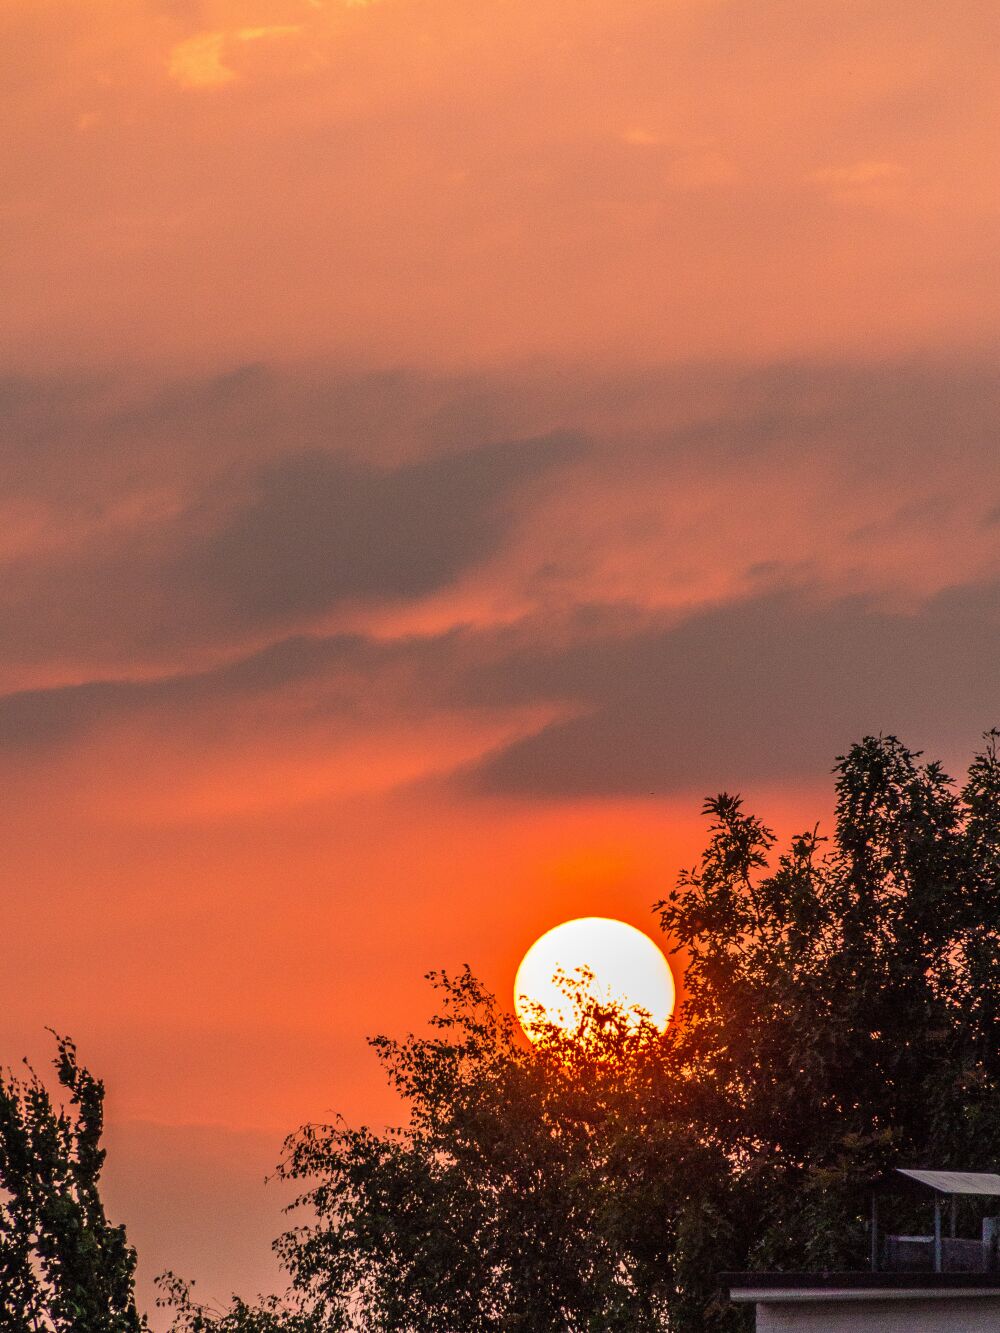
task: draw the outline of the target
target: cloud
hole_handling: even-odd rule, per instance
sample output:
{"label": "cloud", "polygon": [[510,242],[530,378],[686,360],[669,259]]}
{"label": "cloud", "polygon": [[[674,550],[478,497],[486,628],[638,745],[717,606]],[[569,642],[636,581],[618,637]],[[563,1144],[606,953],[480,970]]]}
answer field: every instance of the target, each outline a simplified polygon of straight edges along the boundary
{"label": "cloud", "polygon": [[76,685],[18,691],[0,697],[0,747],[16,750],[47,749],[72,742],[102,726],[153,713],[188,717],[204,707],[224,708],[249,698],[276,698],[284,688],[342,671],[365,671],[374,656],[372,646],[350,636],[334,636],[320,641],[301,638],[286,640],[218,668],[149,679],[97,680]]}
{"label": "cloud", "polygon": [[[70,391],[64,410],[55,391],[47,405],[27,404],[15,389],[12,416],[26,439],[44,430],[47,448],[21,460],[15,447],[0,466],[7,482],[9,532],[24,530],[6,560],[0,619],[11,663],[103,660],[105,672],[118,663],[184,663],[192,650],[233,651],[267,636],[295,631],[340,608],[412,603],[443,590],[501,551],[512,538],[536,487],[581,453],[581,444],[568,432],[442,450],[407,460],[371,457],[336,446],[293,447],[301,438],[352,437],[356,451],[373,424],[363,405],[385,394],[376,411],[393,419],[391,378],[366,377],[282,404],[282,392],[253,374],[171,388],[126,405]],[[67,472],[64,460],[90,445],[86,460]],[[443,420],[436,434],[447,439],[454,425]],[[400,403],[400,418],[415,410]]]}
{"label": "cloud", "polygon": [[74,807],[117,820],[161,823],[192,819],[203,821],[367,796],[439,779],[544,723],[552,709],[466,704],[445,684],[489,650],[489,635],[453,633],[384,641],[367,636],[308,637],[285,641],[217,668],[152,679],[108,680],[0,695],[0,765],[22,790],[40,782],[53,797],[58,788]]}
{"label": "cloud", "polygon": [[817,775],[852,741],[869,732],[895,732],[936,752],[971,746],[982,731],[1000,720],[1000,585],[991,582],[948,590],[910,613],[888,613],[859,598],[829,602],[799,594],[772,595],[720,606],[675,625],[586,637],[569,645],[504,657],[471,677],[478,697],[499,696],[513,703],[559,702],[573,713],[485,759],[465,778],[469,788],[490,794],[554,798],[659,796],[678,790],[706,790]]}
{"label": "cloud", "polygon": [[[115,6],[68,0],[57,6],[9,5],[4,115],[20,132],[0,156],[8,196],[5,343],[25,366],[150,362],[213,365],[221,360],[346,358],[438,366],[494,366],[533,355],[598,362],[635,360],[836,355],[845,348],[946,350],[992,339],[997,321],[991,156],[993,6],[970,0],[945,28],[931,0],[913,0],[893,26],[863,5],[832,26],[826,5],[762,3],[737,31],[722,31],[712,7],[608,0],[579,11],[568,30],[565,3],[537,0],[530,7],[451,0],[360,8],[286,0]],[[838,220],[816,200],[877,205],[903,200],[845,239]],[[101,114],[100,133],[66,134],[82,114]],[[164,79],[183,96],[162,97]]]}
{"label": "cloud", "polygon": [[856,187],[897,180],[907,174],[906,168],[899,163],[889,161],[865,160],[845,166],[823,168],[809,173],[805,179],[820,184],[826,184],[841,187]]}
{"label": "cloud", "polygon": [[970,743],[995,718],[998,598],[1000,467],[993,434],[1000,393],[995,368],[974,362],[672,367],[616,374],[547,366],[518,373],[433,378],[410,373],[284,372],[261,366],[167,382],[9,380],[0,390],[10,427],[0,463],[7,545],[0,590],[5,693],[0,700],[0,740],[7,754],[40,760],[92,750],[105,769],[154,746],[177,785],[216,782],[219,802],[285,800],[373,781],[386,786],[460,768],[463,791],[558,799],[656,794],[813,773],[862,730],[897,730],[934,748]]}
{"label": "cloud", "polygon": [[302,26],[295,24],[284,24],[280,25],[271,25],[246,27],[236,30],[236,39],[242,42],[256,41],[265,38],[296,35],[302,31]]}
{"label": "cloud", "polygon": [[621,136],[622,142],[630,146],[645,147],[658,147],[664,143],[662,136],[655,132],[640,126],[634,126],[625,130]]}
{"label": "cloud", "polygon": [[[452,770],[456,789],[466,794],[566,800],[650,797],[815,777],[853,740],[868,732],[894,732],[939,754],[969,748],[1000,713],[1000,640],[1000,581],[955,586],[906,611],[889,611],[861,597],[832,599],[807,589],[749,597],[669,620],[629,605],[580,607],[565,616],[531,617],[510,625],[384,640],[365,635],[297,637],[213,670],[151,681],[107,681],[68,688],[27,691],[0,698],[0,749],[12,755],[40,755],[140,723],[141,749],[157,734],[197,741],[198,766],[214,773],[219,756],[257,754],[268,772],[298,749],[309,796],[371,781],[373,769],[389,786]],[[289,768],[290,791],[269,799],[291,799],[296,787]]]}
{"label": "cloud", "polygon": [[1000,500],[1000,460],[993,441],[1000,394],[995,368],[972,362],[675,366],[611,373],[552,365],[506,373],[434,377],[401,371],[354,373],[335,367],[295,373],[254,365],[217,375],[174,379],[10,378],[0,386],[7,431],[0,457],[0,634],[5,645],[0,678],[6,688],[199,670],[298,632],[377,628],[380,635],[565,614],[578,604],[628,604],[671,616],[793,585],[809,585],[830,599],[857,592],[888,606],[920,602],[948,583],[969,584],[999,571],[995,527],[985,520]]}
{"label": "cloud", "polygon": [[265,622],[318,613],[348,599],[385,601],[420,597],[446,584],[496,551],[510,526],[515,491],[579,452],[571,438],[559,435],[436,457],[387,471],[318,451],[291,456],[263,467],[251,483],[249,496],[220,528],[182,554],[172,575],[198,589],[216,613],[242,621]]}
{"label": "cloud", "polygon": [[199,33],[176,44],[169,52],[167,66],[169,76],[185,88],[199,89],[220,87],[232,83],[240,76],[227,62],[227,50],[235,43],[255,42],[263,39],[294,35],[301,31],[301,25],[284,24],[242,27],[232,32],[220,31]]}
{"label": "cloud", "polygon": [[198,89],[220,87],[235,81],[239,75],[223,61],[223,51],[227,35],[222,32],[206,32],[191,37],[175,45],[169,53],[167,66],[169,76],[185,88],[194,88]]}
{"label": "cloud", "polygon": [[909,168],[896,161],[871,159],[864,159],[846,165],[826,167],[806,173],[805,182],[821,189],[833,199],[848,204],[884,204],[898,202],[902,197],[910,176]]}

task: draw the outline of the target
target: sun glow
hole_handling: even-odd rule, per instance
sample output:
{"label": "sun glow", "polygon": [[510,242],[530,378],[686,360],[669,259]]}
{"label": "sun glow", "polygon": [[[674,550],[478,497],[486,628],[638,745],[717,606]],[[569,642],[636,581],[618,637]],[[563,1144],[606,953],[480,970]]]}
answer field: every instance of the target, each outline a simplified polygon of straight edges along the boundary
{"label": "sun glow", "polygon": [[526,1035],[534,1040],[538,1036],[539,1008],[547,1020],[570,1032],[577,1028],[579,1009],[566,991],[581,982],[581,997],[623,1010],[631,1023],[637,1027],[645,1014],[662,1032],[670,1020],[675,1000],[675,984],[669,965],[657,945],[643,933],[628,924],[608,918],[591,917],[565,922],[540,937],[525,954],[516,974],[514,989],[515,1010]]}

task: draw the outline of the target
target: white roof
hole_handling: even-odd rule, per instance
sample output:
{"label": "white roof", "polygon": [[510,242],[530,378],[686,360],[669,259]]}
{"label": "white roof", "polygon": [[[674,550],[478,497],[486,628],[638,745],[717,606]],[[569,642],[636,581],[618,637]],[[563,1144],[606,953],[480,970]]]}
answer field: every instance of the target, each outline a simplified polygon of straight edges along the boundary
{"label": "white roof", "polygon": [[943,1194],[956,1195],[1000,1196],[1000,1174],[953,1171],[931,1171],[896,1168],[900,1174]]}

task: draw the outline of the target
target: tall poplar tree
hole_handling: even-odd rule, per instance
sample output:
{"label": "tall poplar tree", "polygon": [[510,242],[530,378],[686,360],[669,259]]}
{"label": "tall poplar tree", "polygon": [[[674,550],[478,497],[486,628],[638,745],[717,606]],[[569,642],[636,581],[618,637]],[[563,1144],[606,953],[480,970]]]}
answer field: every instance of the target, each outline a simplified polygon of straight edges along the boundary
{"label": "tall poplar tree", "polygon": [[69,1108],[55,1106],[47,1090],[33,1072],[21,1080],[0,1072],[0,1328],[6,1333],[139,1333],[147,1327],[134,1302],[135,1253],[128,1244],[124,1228],[108,1222],[100,1192],[100,1176],[106,1154],[102,1148],[104,1085],[78,1063],[76,1048],[68,1038],[58,1037],[55,1067],[59,1083],[68,1095]]}

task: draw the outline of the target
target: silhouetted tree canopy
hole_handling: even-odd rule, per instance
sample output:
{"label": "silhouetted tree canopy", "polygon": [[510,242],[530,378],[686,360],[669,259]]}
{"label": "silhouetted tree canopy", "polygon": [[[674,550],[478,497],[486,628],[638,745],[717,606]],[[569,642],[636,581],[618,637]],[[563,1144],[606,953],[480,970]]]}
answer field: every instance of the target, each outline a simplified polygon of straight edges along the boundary
{"label": "silhouetted tree canopy", "polygon": [[850,1267],[866,1250],[858,1182],[892,1163],[993,1170],[1000,1144],[1000,782],[995,733],[990,733],[959,792],[936,763],[924,764],[895,738],[865,739],[837,763],[835,828],[829,845],[814,830],[802,835],[772,864],[773,834],[728,795],[708,802],[712,838],[700,864],[659,907],[662,928],[687,954],[687,1000],[674,1033],[677,1050],[704,1105],[704,1130],[722,1145],[745,1222],[745,1250],[734,1252],[730,1267]]}
{"label": "silhouetted tree canopy", "polygon": [[47,1091],[33,1072],[19,1080],[0,1071],[0,1329],[8,1333],[137,1333],[146,1326],[136,1311],[133,1292],[136,1255],[127,1242],[124,1229],[107,1222],[98,1184],[105,1156],[101,1145],[104,1085],[78,1064],[76,1048],[68,1038],[58,1036],[55,1066],[59,1083],[69,1094],[70,1110],[54,1107]]}
{"label": "silhouetted tree canopy", "polygon": [[469,972],[433,976],[440,1007],[427,1033],[373,1042],[406,1113],[397,1130],[308,1125],[289,1140],[280,1173],[302,1187],[297,1226],[276,1243],[291,1280],[287,1300],[208,1312],[173,1278],[166,1284],[180,1333],[323,1333],[351,1329],[375,1333],[591,1333],[618,1330],[724,1333],[746,1327],[746,1314],[725,1304],[718,1278],[726,1269],[844,1267],[863,1264],[866,1251],[864,1182],[892,1163],[992,1170],[1000,1152],[1000,771],[996,733],[989,733],[962,789],[892,737],[865,739],[836,764],[836,818],[828,840],[811,828],[778,852],[773,833],[729,794],[708,800],[709,838],[705,854],[656,908],[667,940],[685,966],[684,1000],[668,1032],[629,1031],[621,1015],[578,998],[579,1031],[571,1036],[551,1026],[532,1047]]}
{"label": "silhouetted tree canopy", "polygon": [[434,977],[441,1004],[430,1036],[375,1043],[391,1081],[411,1111],[406,1128],[383,1135],[344,1126],[307,1127],[291,1140],[283,1171],[292,1179],[313,1182],[303,1200],[316,1220],[283,1238],[280,1248],[295,1283],[330,1314],[333,1328],[348,1328],[361,1310],[365,1328],[494,1330],[573,1329],[637,1330],[662,1328],[678,1245],[675,1222],[678,1200],[696,1197],[705,1210],[722,1167],[712,1146],[697,1144],[681,1100],[672,1043],[662,1041],[652,1026],[629,1031],[620,1013],[580,1004],[580,1029],[574,1036],[550,1026],[532,1049],[470,974]]}

